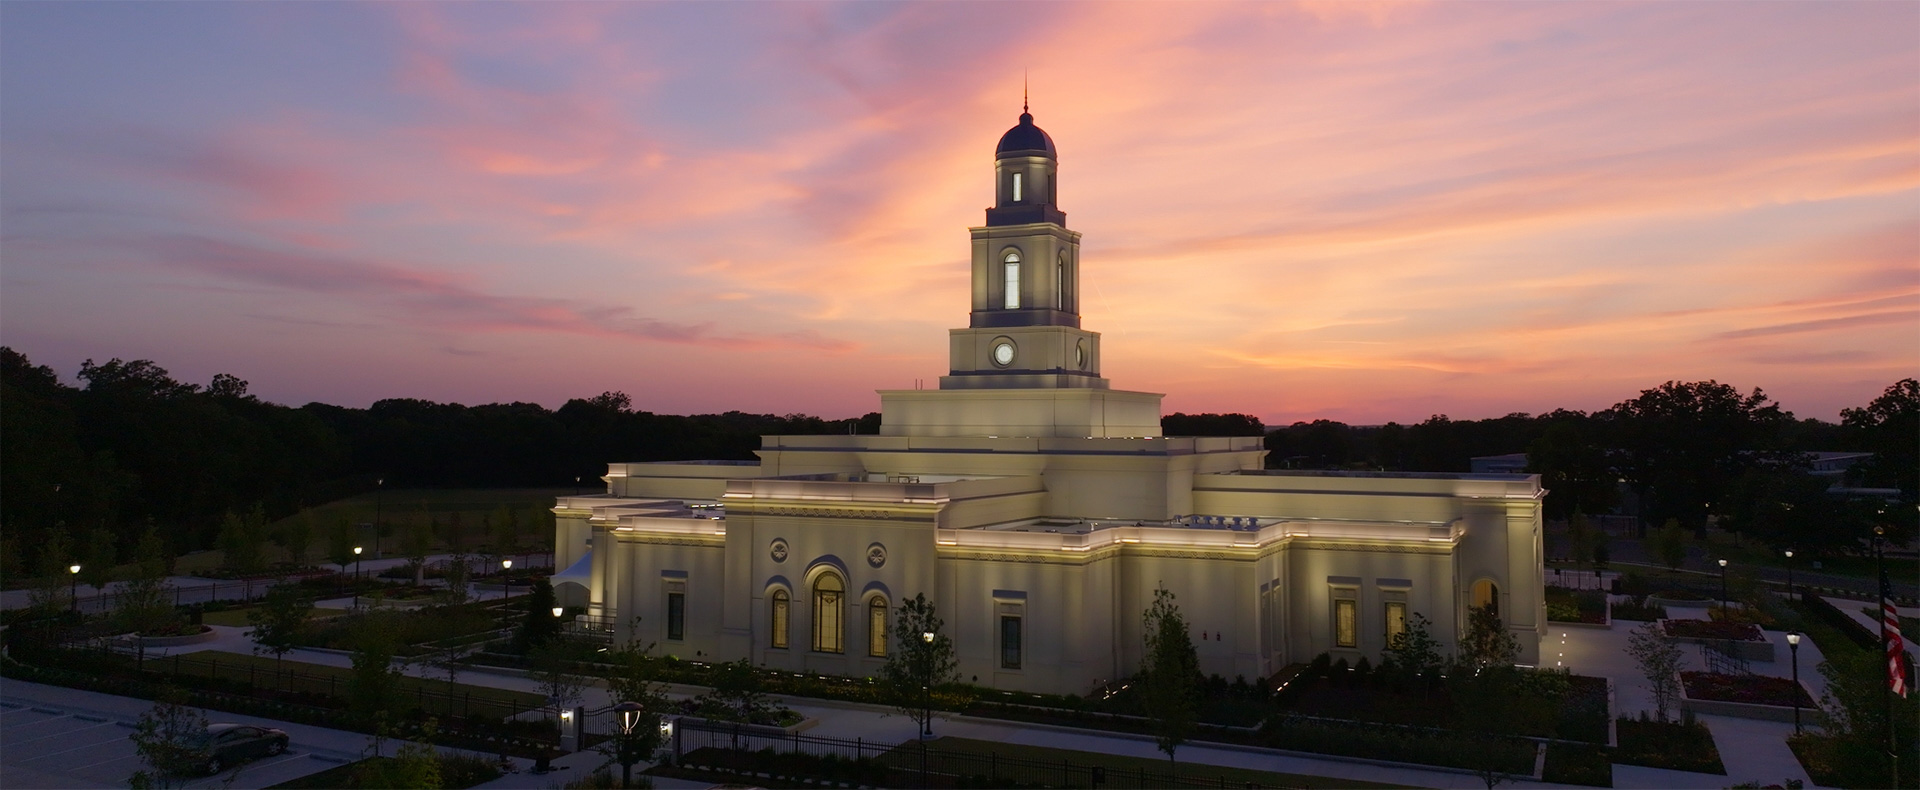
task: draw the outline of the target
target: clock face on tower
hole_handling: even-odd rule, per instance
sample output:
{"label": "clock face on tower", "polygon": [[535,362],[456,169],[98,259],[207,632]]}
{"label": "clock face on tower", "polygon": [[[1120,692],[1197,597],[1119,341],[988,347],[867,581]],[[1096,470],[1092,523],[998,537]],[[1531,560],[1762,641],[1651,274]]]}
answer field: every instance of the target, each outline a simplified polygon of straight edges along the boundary
{"label": "clock face on tower", "polygon": [[1015,355],[1015,349],[1010,340],[1000,340],[992,347],[992,360],[997,366],[1006,367],[1013,362]]}

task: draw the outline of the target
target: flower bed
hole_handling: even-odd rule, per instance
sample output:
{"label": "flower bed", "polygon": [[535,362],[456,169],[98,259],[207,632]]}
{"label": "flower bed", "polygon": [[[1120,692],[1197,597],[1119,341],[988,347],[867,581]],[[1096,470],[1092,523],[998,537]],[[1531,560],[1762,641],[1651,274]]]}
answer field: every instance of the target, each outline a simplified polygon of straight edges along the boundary
{"label": "flower bed", "polygon": [[1790,679],[1755,675],[1733,675],[1695,671],[1682,671],[1681,676],[1686,696],[1698,700],[1792,707],[1797,696],[1802,707],[1812,708],[1816,704],[1804,688],[1796,686]]}
{"label": "flower bed", "polygon": [[1748,623],[1683,619],[1669,619],[1662,622],[1667,634],[1672,637],[1684,639],[1706,639],[1762,642],[1766,641],[1763,633],[1758,626]]}

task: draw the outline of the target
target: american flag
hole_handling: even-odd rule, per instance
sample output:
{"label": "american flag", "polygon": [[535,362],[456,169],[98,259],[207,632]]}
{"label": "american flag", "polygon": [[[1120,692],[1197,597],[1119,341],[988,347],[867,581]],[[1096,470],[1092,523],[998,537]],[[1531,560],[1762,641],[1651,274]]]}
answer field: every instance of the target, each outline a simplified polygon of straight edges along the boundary
{"label": "american flag", "polygon": [[1890,580],[1883,570],[1881,578],[1881,590],[1882,620],[1886,651],[1889,683],[1892,691],[1904,698],[1907,694],[1906,681],[1907,669],[1905,665],[1904,642],[1901,634],[1897,609],[1892,599]]}

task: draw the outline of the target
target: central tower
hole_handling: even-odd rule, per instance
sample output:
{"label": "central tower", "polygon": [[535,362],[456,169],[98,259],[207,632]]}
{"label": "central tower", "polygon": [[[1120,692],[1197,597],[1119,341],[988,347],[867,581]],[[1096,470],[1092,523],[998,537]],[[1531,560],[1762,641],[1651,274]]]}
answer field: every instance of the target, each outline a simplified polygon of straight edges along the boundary
{"label": "central tower", "polygon": [[994,156],[994,205],[986,210],[986,225],[972,228],[972,300],[969,327],[950,330],[950,374],[941,378],[940,389],[1108,388],[1109,383],[1099,375],[1099,334],[1079,329],[1079,233],[1067,229],[1065,214],[1058,207],[1058,155],[1052,139],[1024,108],[1018,123],[1001,137]]}

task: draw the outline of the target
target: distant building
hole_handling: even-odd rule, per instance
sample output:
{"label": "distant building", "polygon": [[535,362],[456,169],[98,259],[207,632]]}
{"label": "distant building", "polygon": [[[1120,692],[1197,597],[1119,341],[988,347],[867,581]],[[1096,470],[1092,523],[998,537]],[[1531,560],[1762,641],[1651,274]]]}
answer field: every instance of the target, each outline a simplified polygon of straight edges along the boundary
{"label": "distant building", "polygon": [[1143,614],[1160,586],[1176,594],[1206,673],[1259,678],[1323,652],[1352,661],[1374,659],[1415,612],[1427,616],[1445,655],[1466,628],[1468,606],[1493,604],[1521,645],[1521,662],[1537,663],[1544,622],[1540,479],[1514,473],[1438,474],[1264,470],[1263,437],[1176,438],[1160,435],[1161,394],[1115,390],[1101,374],[1101,336],[1080,327],[1080,240],[1058,207],[1058,158],[1050,137],[1025,113],[998,145],[994,166],[995,204],[973,229],[970,326],[949,330],[950,371],[937,390],[882,390],[879,435],[767,436],[756,463],[612,463],[605,493],[557,500],[556,584],[563,601],[617,623],[618,636],[654,643],[666,654],[849,676],[873,676],[902,636],[887,633],[895,606],[921,593],[933,600],[956,642],[962,679],[997,688],[1077,694],[1136,671],[1143,652]]}
{"label": "distant building", "polygon": [[1528,465],[1528,453],[1511,453],[1502,455],[1470,457],[1470,472],[1478,474],[1524,474]]}

